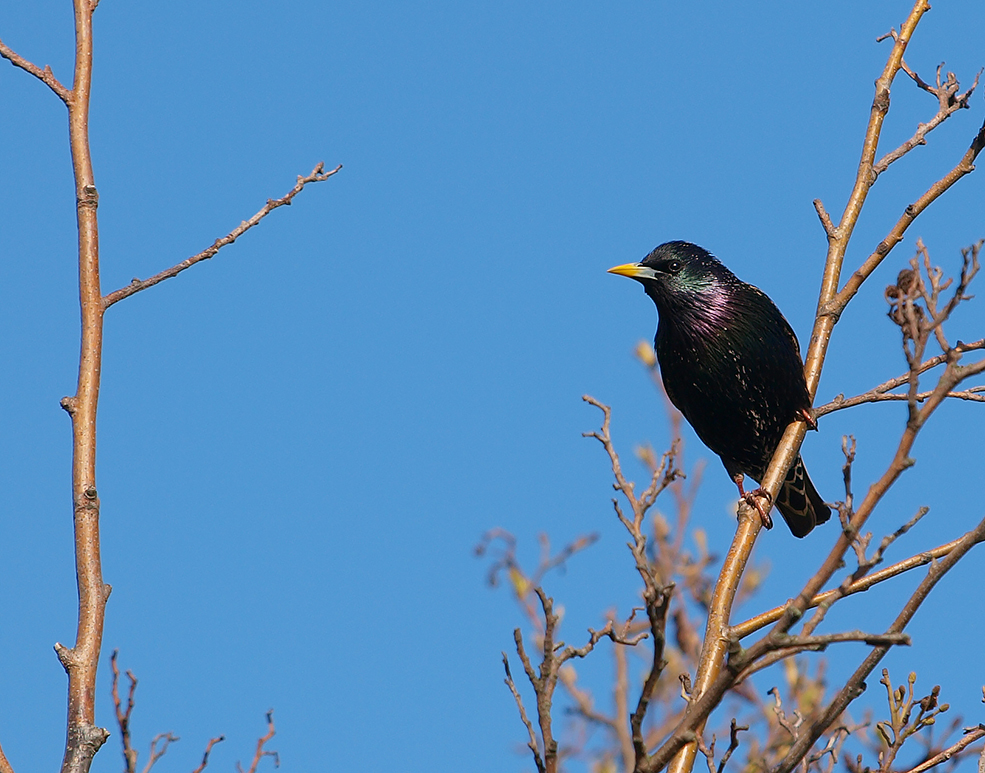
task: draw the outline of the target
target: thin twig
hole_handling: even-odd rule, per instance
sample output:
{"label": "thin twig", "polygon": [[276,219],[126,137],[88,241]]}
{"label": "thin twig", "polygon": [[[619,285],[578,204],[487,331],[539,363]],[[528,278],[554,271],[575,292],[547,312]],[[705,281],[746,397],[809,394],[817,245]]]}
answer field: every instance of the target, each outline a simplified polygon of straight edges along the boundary
{"label": "thin twig", "polygon": [[862,284],[875,270],[889,253],[903,238],[910,224],[928,207],[960,179],[974,170],[974,161],[985,147],[985,123],[984,121],[965,154],[952,170],[928,188],[926,192],[914,202],[907,206],[895,225],[879,244],[875,250],[849,278],[845,285],[830,302],[830,308],[826,307],[824,313],[838,315],[859,290]]}
{"label": "thin twig", "polygon": [[163,271],[145,280],[134,279],[130,284],[103,297],[103,307],[107,308],[125,298],[175,276],[199,262],[212,258],[222,248],[236,241],[236,239],[255,226],[276,208],[292,204],[293,199],[309,184],[326,180],[341,170],[342,164],[325,173],[323,162],[319,162],[308,176],[299,175],[295,186],[284,196],[278,199],[270,199],[257,213],[224,236],[218,239],[208,248]]}
{"label": "thin twig", "polygon": [[909,646],[911,642],[909,635],[901,633],[888,633],[880,634],[866,633],[858,630],[842,633],[806,636],[779,635],[771,638],[770,643],[771,648],[780,649],[790,648],[821,651],[832,643],[853,642],[861,642],[871,646],[886,646],[900,645]]}
{"label": "thin twig", "polygon": [[[257,740],[256,750],[251,764],[246,773],[256,773],[257,768],[261,759],[266,756],[272,757],[274,761],[274,766],[279,768],[279,754],[275,751],[268,751],[264,749],[265,744],[276,734],[273,718],[273,708],[266,713],[266,717],[268,726],[268,732]],[[237,761],[237,769],[239,773],[243,773],[243,769]]]}
{"label": "thin twig", "polygon": [[[162,733],[154,737],[151,742],[148,762],[141,773],[149,773],[157,761],[164,756],[170,744],[180,740],[180,738],[170,733]],[[157,744],[163,740],[163,743],[158,750]]]}
{"label": "thin twig", "polygon": [[119,649],[115,649],[112,654],[110,661],[113,674],[111,688],[111,693],[121,737],[126,773],[135,773],[138,753],[132,746],[130,728],[130,719],[134,706],[134,697],[137,684],[137,679],[129,670],[126,672],[130,682],[126,710],[122,708],[121,700],[119,696],[118,687],[120,672],[117,661]]}
{"label": "thin twig", "polygon": [[221,735],[210,739],[205,749],[201,764],[191,773],[201,773],[207,766],[212,748],[216,744],[224,741],[226,737]]}
{"label": "thin twig", "polygon": [[[947,555],[962,541],[958,538],[928,551],[924,551],[851,583],[844,590],[834,589],[814,596],[808,605],[808,609],[829,603],[836,597],[847,596],[866,591],[875,585],[918,567],[928,564]],[[764,612],[731,628],[730,634],[740,639],[765,627],[781,618],[786,608],[786,604]]]}
{"label": "thin twig", "polygon": [[674,586],[672,582],[662,583],[657,577],[647,555],[647,538],[642,529],[645,516],[660,494],[682,475],[675,465],[677,443],[664,455],[659,463],[652,465],[651,481],[641,497],[636,496],[634,483],[626,479],[622,471],[619,457],[610,435],[611,408],[585,394],[582,399],[603,412],[603,423],[600,430],[582,434],[599,440],[607,454],[615,480],[612,488],[622,493],[632,511],[632,518],[624,514],[617,499],[611,500],[615,513],[632,538],[628,545],[634,558],[637,571],[643,581],[643,596],[653,643],[653,651],[649,671],[635,709],[630,718],[632,737],[637,766],[646,758],[647,749],[642,729],[649,705],[666,662],[664,657],[666,618]]}
{"label": "thin twig", "polygon": [[520,695],[516,687],[510,670],[508,658],[504,651],[502,656],[506,677],[504,681],[514,698],[522,721],[528,732],[529,737],[528,746],[534,756],[536,766],[539,773],[545,773],[546,769],[537,742],[537,738],[533,725],[526,712]]}
{"label": "thin twig", "polygon": [[733,752],[737,750],[739,746],[739,742],[738,733],[744,731],[748,731],[750,726],[738,726],[735,718],[732,718],[730,725],[730,744],[722,758],[717,769],[717,773],[723,773],[725,767]]}
{"label": "thin twig", "polygon": [[979,725],[978,727],[968,730],[962,739],[945,750],[927,760],[906,772],[907,773],[922,773],[940,764],[949,760],[969,746],[979,740],[985,737],[985,725]]}
{"label": "thin twig", "polygon": [[[908,395],[888,394],[892,390],[909,383],[910,377],[910,370],[906,373],[882,383],[866,392],[848,399],[841,395],[836,396],[831,402],[815,408],[815,414],[819,417],[835,411],[866,403],[887,400],[908,400]],[[925,360],[917,369],[917,374],[922,374],[947,362],[949,354],[945,352]],[[974,342],[966,343],[959,342],[953,349],[959,352],[964,352],[985,349],[985,338]],[[929,397],[932,391],[917,394],[918,401],[923,402]],[[964,394],[951,392],[946,396],[951,397],[960,397],[965,400]],[[970,393],[976,390],[965,390]]]}
{"label": "thin twig", "polygon": [[20,56],[0,41],[0,57],[7,59],[15,66],[24,70],[37,78],[46,84],[66,105],[70,105],[73,97],[73,92],[58,81],[48,64],[42,69]]}
{"label": "thin twig", "polygon": [[901,68],[919,87],[937,97],[939,103],[938,112],[926,123],[920,123],[913,136],[873,165],[873,175],[879,175],[893,163],[918,146],[927,144],[926,136],[944,121],[960,109],[970,108],[969,99],[977,87],[981,71],[977,74],[971,87],[963,93],[958,94],[959,84],[954,74],[949,72],[945,82],[941,82],[942,65],[938,66],[936,76],[936,87],[928,85],[902,61]]}

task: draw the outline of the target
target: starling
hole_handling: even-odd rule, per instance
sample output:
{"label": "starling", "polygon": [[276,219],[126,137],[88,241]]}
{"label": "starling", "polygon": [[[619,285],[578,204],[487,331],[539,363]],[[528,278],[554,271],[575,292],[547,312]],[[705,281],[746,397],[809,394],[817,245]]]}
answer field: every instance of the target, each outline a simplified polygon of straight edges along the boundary
{"label": "starling", "polygon": [[[816,429],[797,339],[788,322],[767,295],[754,286],[742,282],[706,250],[688,242],[674,241],[657,246],[642,262],[617,266],[608,271],[640,281],[657,308],[659,317],[655,346],[662,379],[671,402],[679,409],[705,445],[720,457],[727,471],[739,487],[740,495],[760,510],[768,529],[772,524],[754,499],[764,491],[745,493],[742,483],[744,474],[760,482],[788,423],[800,418]],[[830,511],[814,487],[799,455],[781,486],[776,505],[794,536],[803,537],[830,517]]]}

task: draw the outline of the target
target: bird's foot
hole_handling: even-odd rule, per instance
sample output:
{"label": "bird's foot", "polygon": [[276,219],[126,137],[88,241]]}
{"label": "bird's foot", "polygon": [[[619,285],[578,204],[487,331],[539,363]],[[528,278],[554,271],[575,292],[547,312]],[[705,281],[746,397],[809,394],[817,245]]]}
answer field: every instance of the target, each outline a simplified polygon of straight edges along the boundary
{"label": "bird's foot", "polygon": [[[743,485],[744,476],[740,473],[733,478],[738,488],[741,499],[746,502],[749,506],[756,509],[760,515],[763,527],[769,530],[773,528],[773,522],[768,512],[768,508],[773,505],[773,499],[769,492],[761,487],[749,492],[745,491]],[[760,498],[765,499],[768,504],[767,508],[764,508]]]}
{"label": "bird's foot", "polygon": [[816,419],[813,413],[812,409],[803,409],[803,408],[798,411],[797,416],[807,424],[809,428],[816,431],[818,427]]}

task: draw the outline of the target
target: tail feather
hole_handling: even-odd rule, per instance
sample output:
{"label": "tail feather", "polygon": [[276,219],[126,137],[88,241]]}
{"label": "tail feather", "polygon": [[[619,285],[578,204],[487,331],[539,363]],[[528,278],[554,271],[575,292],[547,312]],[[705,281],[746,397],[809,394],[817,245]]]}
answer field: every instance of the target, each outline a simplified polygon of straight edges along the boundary
{"label": "tail feather", "polygon": [[831,512],[815,488],[799,456],[789,471],[780,489],[776,504],[777,508],[793,534],[799,538],[805,537],[814,527],[829,520]]}

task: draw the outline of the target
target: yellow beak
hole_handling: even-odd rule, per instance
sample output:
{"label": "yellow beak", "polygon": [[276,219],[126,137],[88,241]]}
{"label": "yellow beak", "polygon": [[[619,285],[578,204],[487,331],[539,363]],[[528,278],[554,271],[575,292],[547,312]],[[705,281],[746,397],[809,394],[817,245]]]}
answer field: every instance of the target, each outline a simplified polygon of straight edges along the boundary
{"label": "yellow beak", "polygon": [[610,268],[607,272],[636,279],[651,277],[653,276],[653,270],[636,263],[629,263]]}

